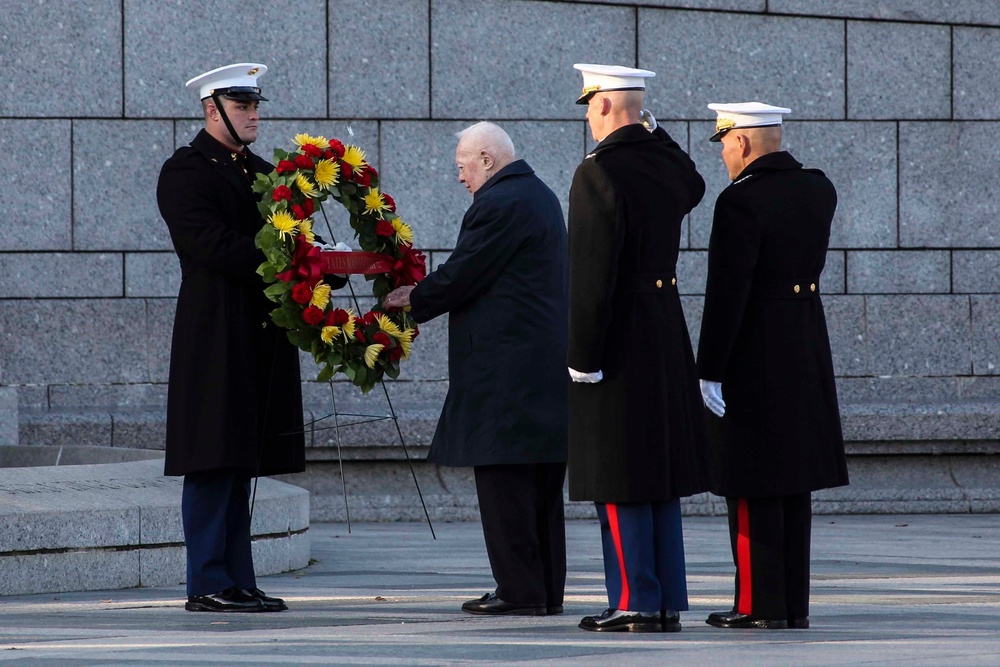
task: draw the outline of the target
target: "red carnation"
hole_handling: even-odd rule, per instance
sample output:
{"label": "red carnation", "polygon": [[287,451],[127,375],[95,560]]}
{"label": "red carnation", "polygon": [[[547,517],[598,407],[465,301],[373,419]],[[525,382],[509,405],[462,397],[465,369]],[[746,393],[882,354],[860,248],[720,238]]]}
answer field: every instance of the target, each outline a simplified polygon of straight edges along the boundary
{"label": "red carnation", "polygon": [[390,361],[397,361],[403,357],[403,351],[401,347],[397,347],[389,350],[388,354]]}
{"label": "red carnation", "polygon": [[280,160],[276,168],[277,173],[281,174],[288,172],[294,172],[296,168],[295,164],[289,160]]}
{"label": "red carnation", "polygon": [[304,154],[314,158],[322,157],[322,150],[316,146],[312,144],[305,144],[301,146],[301,149]]}
{"label": "red carnation", "polygon": [[343,157],[345,150],[344,145],[340,141],[332,138],[329,142],[330,146],[330,150],[338,157]]}
{"label": "red carnation", "polygon": [[388,194],[383,192],[381,194],[384,201],[389,209],[390,210],[395,213],[396,211],[396,206],[393,198]]}
{"label": "red carnation", "polygon": [[379,236],[390,237],[395,234],[395,229],[390,221],[384,220],[378,220],[376,224],[376,234]]}
{"label": "red carnation", "polygon": [[329,149],[323,151],[322,157],[325,159],[331,159],[336,156],[335,155],[333,151]]}
{"label": "red carnation", "polygon": [[303,282],[299,282],[292,287],[291,294],[292,298],[296,303],[305,304],[309,302],[312,298],[312,290],[310,286]]}
{"label": "red carnation", "polygon": [[273,191],[272,197],[274,201],[291,200],[293,195],[292,191],[288,187],[284,185],[280,185]]}
{"label": "red carnation", "polygon": [[302,312],[302,317],[303,321],[310,325],[317,325],[324,321],[324,316],[323,310],[315,306],[309,306]]}
{"label": "red carnation", "polygon": [[356,330],[355,336],[359,342],[367,344],[367,340],[362,330],[358,329],[359,330]]}
{"label": "red carnation", "polygon": [[365,325],[370,325],[375,323],[377,315],[374,311],[370,311],[360,318]]}
{"label": "red carnation", "polygon": [[411,337],[411,341],[415,339],[419,336],[419,327],[415,324],[412,330],[413,332]]}
{"label": "red carnation", "polygon": [[332,310],[329,314],[327,319],[329,325],[338,326],[348,323],[350,319],[350,315],[345,310],[338,308]]}
{"label": "red carnation", "polygon": [[374,335],[373,339],[376,344],[381,344],[387,349],[390,347],[391,343],[389,336],[383,331],[379,331]]}
{"label": "red carnation", "polygon": [[354,172],[353,177],[354,182],[363,187],[371,187],[372,177],[366,167]]}
{"label": "red carnation", "polygon": [[302,207],[305,212],[308,217],[313,214],[315,210],[314,204],[312,200],[307,198],[302,204]]}
{"label": "red carnation", "polygon": [[295,156],[294,164],[299,168],[304,169],[314,169],[314,164],[312,159],[306,155],[300,155]]}
{"label": "red carnation", "polygon": [[297,204],[293,204],[291,208],[293,215],[296,219],[301,220],[306,219],[307,215],[302,207]]}
{"label": "red carnation", "polygon": [[348,180],[352,179],[353,171],[352,167],[348,163],[341,160],[340,163],[340,170],[343,177]]}

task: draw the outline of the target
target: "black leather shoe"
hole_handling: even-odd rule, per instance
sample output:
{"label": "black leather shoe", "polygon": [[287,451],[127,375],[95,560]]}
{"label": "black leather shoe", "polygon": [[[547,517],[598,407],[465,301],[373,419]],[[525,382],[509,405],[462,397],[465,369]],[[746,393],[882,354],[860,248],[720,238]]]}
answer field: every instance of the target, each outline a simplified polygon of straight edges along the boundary
{"label": "black leather shoe", "polygon": [[809,618],[807,617],[801,617],[799,618],[790,618],[787,620],[788,628],[793,629],[807,629],[810,627]]}
{"label": "black leather shoe", "polygon": [[288,607],[283,599],[266,595],[260,588],[254,588],[244,591],[250,596],[258,600],[264,605],[265,611],[270,612],[277,612],[287,610]]}
{"label": "black leather shoe", "polygon": [[662,626],[660,612],[621,611],[609,608],[599,616],[586,616],[579,622],[579,627],[585,630],[592,631],[649,632],[662,632]]}
{"label": "black leather shoe", "polygon": [[552,606],[546,606],[546,615],[556,615],[563,614],[564,610],[563,605],[556,605]]}
{"label": "black leather shoe", "polygon": [[189,596],[185,606],[186,611],[225,612],[240,612],[249,613],[266,611],[263,603],[246,592],[237,588],[230,588],[218,593],[209,595]]}
{"label": "black leather shoe", "polygon": [[480,598],[462,603],[462,610],[470,614],[489,615],[526,615],[531,616],[538,615],[543,616],[547,613],[545,604],[537,605],[526,605],[507,602],[497,597],[495,593],[487,593]]}
{"label": "black leather shoe", "polygon": [[680,632],[682,629],[679,613],[673,610],[660,610],[660,616],[661,630],[664,632]]}
{"label": "black leather shoe", "polygon": [[720,628],[749,628],[772,629],[784,629],[788,628],[788,622],[784,619],[766,619],[738,613],[735,611],[721,612],[711,613],[706,621],[709,625]]}

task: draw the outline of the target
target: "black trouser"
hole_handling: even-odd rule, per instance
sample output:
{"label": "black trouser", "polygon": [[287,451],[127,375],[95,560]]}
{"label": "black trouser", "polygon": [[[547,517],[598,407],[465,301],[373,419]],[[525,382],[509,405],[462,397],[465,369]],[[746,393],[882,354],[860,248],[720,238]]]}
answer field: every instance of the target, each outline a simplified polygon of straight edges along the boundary
{"label": "black trouser", "polygon": [[734,563],[737,569],[734,608],[737,612],[771,620],[807,618],[809,606],[809,563],[811,528],[811,493],[762,498],[726,498]]}
{"label": "black trouser", "polygon": [[474,470],[486,548],[494,578],[497,584],[496,594],[503,601],[519,604],[557,606],[563,605],[566,572],[566,557],[563,489],[566,463],[476,466]]}

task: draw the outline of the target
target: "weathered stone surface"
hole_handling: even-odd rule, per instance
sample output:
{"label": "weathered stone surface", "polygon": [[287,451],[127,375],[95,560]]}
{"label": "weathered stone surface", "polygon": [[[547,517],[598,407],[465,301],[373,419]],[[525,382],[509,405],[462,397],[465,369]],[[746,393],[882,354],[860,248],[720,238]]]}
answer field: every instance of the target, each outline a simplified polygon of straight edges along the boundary
{"label": "weathered stone surface", "polygon": [[27,254],[5,253],[0,255],[0,298],[55,298],[78,297],[122,297],[123,256],[116,253],[33,253]]}
{"label": "weathered stone surface", "polygon": [[866,327],[864,297],[856,296],[826,295],[822,297],[827,324],[835,373],[839,376],[868,375],[868,361],[867,357],[868,333]]}
{"label": "weathered stone surface", "polygon": [[[800,119],[838,119],[844,117],[844,31],[842,22],[824,19],[650,9],[639,8],[638,66],[656,71],[658,76],[647,86],[647,103],[650,108],[670,110],[663,117],[695,119],[715,117],[705,106],[711,102],[744,101],[750,90],[755,100],[791,107]],[[728,76],[718,76],[722,62]]]}
{"label": "weathered stone surface", "polygon": [[996,211],[1000,209],[1000,192],[991,179],[974,172],[975,166],[990,164],[994,159],[992,142],[1000,123],[901,122],[899,129],[900,172],[899,177],[900,222],[899,227],[900,246],[907,247],[945,248],[955,246],[967,248],[1000,246],[1000,232],[996,223]]}
{"label": "weathered stone surface", "polygon": [[848,118],[873,119],[949,118],[951,114],[951,32],[947,26],[847,21],[847,102]]}
{"label": "weathered stone surface", "polygon": [[840,377],[837,381],[838,396],[842,404],[875,403],[920,403],[953,402],[960,398],[959,383],[955,378],[935,377],[885,376],[881,377]]}
{"label": "weathered stone surface", "polygon": [[1000,374],[1000,295],[973,295],[971,299],[972,311],[972,352],[973,374],[978,375],[995,375]]}
{"label": "weathered stone surface", "polygon": [[[157,223],[158,211],[155,194],[162,160],[158,157],[170,155],[173,138],[172,122],[166,121],[146,121],[78,120],[74,122],[73,143],[73,170],[74,186],[73,209],[73,245],[76,250],[163,250],[173,248],[166,227]],[[127,196],[126,191],[147,193],[143,197]],[[140,155],[153,155],[156,159],[135,159]],[[130,203],[126,206],[119,204],[124,198]]]}
{"label": "weathered stone surface", "polygon": [[848,251],[847,256],[847,292],[856,294],[916,293],[948,293],[951,288],[951,262],[950,253],[943,251]]}
{"label": "weathered stone surface", "polygon": [[[127,117],[164,117],[193,118],[201,116],[198,94],[184,89],[185,81],[216,67],[241,62],[266,64],[271,69],[258,80],[263,93],[270,100],[265,103],[268,115],[275,117],[325,117],[327,112],[326,35],[322,28],[326,23],[326,3],[322,0],[247,0],[237,12],[227,0],[209,0],[193,5],[186,3],[131,3],[125,15],[125,113]],[[113,51],[117,54],[121,47],[116,39]],[[220,29],[219,17],[225,17],[224,28]]]}
{"label": "weathered stone surface", "polygon": [[952,290],[957,293],[1000,293],[1000,251],[985,250],[977,251],[953,250],[952,254]]}
{"label": "weathered stone surface", "polygon": [[0,387],[0,446],[4,447],[17,445],[19,440],[18,426],[19,422],[19,411],[17,391],[14,387]]}
{"label": "weathered stone surface", "polygon": [[[0,155],[5,156],[5,187],[0,190],[0,210],[4,211],[7,225],[20,231],[16,234],[5,234],[0,237],[0,251],[55,250],[68,250],[72,247],[71,210],[71,147],[68,140],[71,134],[71,122],[63,120],[24,120],[0,119]],[[45,174],[43,190],[39,191],[39,174]],[[20,89],[32,86],[19,84]],[[46,147],[42,151],[35,147]]]}
{"label": "weathered stone surface", "polygon": [[428,81],[430,76],[429,3],[424,0],[342,0],[333,5],[337,11],[330,11],[328,29],[329,41],[328,116],[335,117],[428,118],[430,106]]}
{"label": "weathered stone surface", "polygon": [[822,293],[827,294],[843,294],[846,290],[845,263],[845,253],[842,251],[832,250],[827,253],[826,263],[821,274],[820,287]]}
{"label": "weathered stone surface", "polygon": [[112,442],[112,420],[109,411],[100,407],[81,407],[69,411],[42,409],[21,409],[19,417],[19,440],[22,445],[37,445],[49,447],[76,446],[110,447]]}
{"label": "weathered stone surface", "polygon": [[[1000,30],[993,28],[954,27],[953,32],[953,47],[954,55],[953,72],[954,80],[953,89],[954,119],[999,119],[1000,115],[996,107],[995,97],[990,92],[1000,86],[1000,74],[997,73],[995,65],[1000,55]],[[1000,10],[994,9],[994,13],[1000,14]]]}
{"label": "weathered stone surface", "polygon": [[[4,68],[8,73],[0,87],[0,116],[68,116],[107,117],[120,115],[122,110],[122,4],[116,0],[95,0],[91,2],[27,3],[5,3],[3,17],[3,40]],[[86,63],[86,74],[82,76],[81,63]]]}
{"label": "weathered stone surface", "polygon": [[176,255],[171,252],[159,253],[125,253],[125,297],[176,297],[179,291],[181,279],[180,265]]}
{"label": "weathered stone surface", "polygon": [[705,291],[707,275],[707,251],[681,251],[678,257],[677,268],[678,292],[684,295],[703,295]]}
{"label": "weathered stone surface", "polygon": [[875,2],[868,0],[840,0],[833,2],[826,0],[768,0],[768,12],[817,15],[886,20],[1000,25],[1000,8],[991,0],[964,0],[960,3],[949,0],[879,0]]}
{"label": "weathered stone surface", "polygon": [[[763,12],[766,8],[766,0],[643,0],[642,6],[684,9],[730,10],[744,12]],[[605,4],[636,5],[636,0],[569,0],[573,2],[581,2]]]}
{"label": "weathered stone surface", "polygon": [[144,335],[147,353],[148,381],[156,383],[167,383],[169,376],[169,365],[173,324],[176,307],[176,299],[146,299],[145,303],[147,322],[147,328]]}
{"label": "weathered stone surface", "polygon": [[868,371],[874,375],[966,375],[972,373],[970,305],[968,296],[939,295],[917,296],[866,296],[866,319],[869,338],[868,349]]}
{"label": "weathered stone surface", "polygon": [[[503,119],[515,118],[568,119],[578,118],[580,109],[573,104],[580,94],[582,76],[571,67],[575,63],[612,63],[632,66],[635,62],[635,10],[631,8],[513,0],[481,0],[473,5],[461,0],[436,0],[431,4],[432,80],[431,116],[435,118],[470,119],[484,118]],[[473,45],[490,44],[489,52],[477,52]],[[597,25],[602,39],[591,38]],[[543,45],[559,45],[549,50]]]}

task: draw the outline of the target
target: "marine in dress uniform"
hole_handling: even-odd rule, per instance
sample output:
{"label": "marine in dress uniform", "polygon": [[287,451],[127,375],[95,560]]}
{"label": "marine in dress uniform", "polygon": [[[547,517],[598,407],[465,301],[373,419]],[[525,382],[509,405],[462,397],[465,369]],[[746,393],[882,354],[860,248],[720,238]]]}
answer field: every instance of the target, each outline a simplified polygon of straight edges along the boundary
{"label": "marine in dress uniform", "polygon": [[479,123],[462,132],[455,154],[460,180],[474,197],[464,216],[455,247],[448,260],[414,287],[402,287],[386,296],[386,307],[411,307],[410,315],[420,324],[449,312],[449,389],[427,459],[442,466],[473,466],[486,548],[497,589],[461,605],[466,613],[489,615],[541,615],[562,613],[566,572],[566,556],[563,494],[567,448],[567,380],[564,364],[567,342],[567,233],[559,200],[524,160],[515,159],[514,147],[505,131],[492,123]]}
{"label": "marine in dress uniform", "polygon": [[258,103],[265,100],[256,81],[268,69],[262,64],[240,63],[216,69],[187,81],[187,88],[200,94],[207,123],[189,145],[180,148],[162,165],[157,188],[158,204],[180,262],[182,277],[174,324],[168,386],[165,475],[184,475],[182,514],[187,552],[188,611],[280,611],[288,608],[281,599],[268,596],[257,588],[251,551],[249,505],[250,479],[255,476],[298,472],[304,470],[304,445],[298,352],[268,317],[274,305],[262,294],[265,285],[255,271],[264,259],[253,240],[262,223],[251,184],[257,173],[269,173],[274,168],[247,148],[257,137]]}
{"label": "marine in dress uniform", "polygon": [[587,118],[597,146],[575,171],[570,194],[569,227],[570,269],[570,326],[568,364],[571,377],[569,481],[570,499],[595,501],[601,525],[608,607],[603,614],[583,618],[579,627],[593,631],[680,631],[679,612],[688,609],[679,498],[707,491],[707,449],[695,361],[678,292],[675,270],[683,218],[702,198],[705,184],[690,158],[662,128],[648,129],[639,122],[646,79],[655,73],[627,67],[581,64],[573,66],[583,73],[584,89],[577,103],[588,105]]}
{"label": "marine in dress uniform", "polygon": [[848,484],[831,352],[819,287],[837,200],[835,188],[822,171],[806,168],[780,147],[782,118],[790,109],[755,103],[709,104],[718,116],[714,141],[722,142],[722,155],[732,182],[717,198],[709,249],[708,278],[697,360],[704,400],[711,413],[708,417],[714,464],[713,493],[726,497],[736,577],[734,609],[709,615],[708,624],[725,628],[808,628],[811,491]]}

